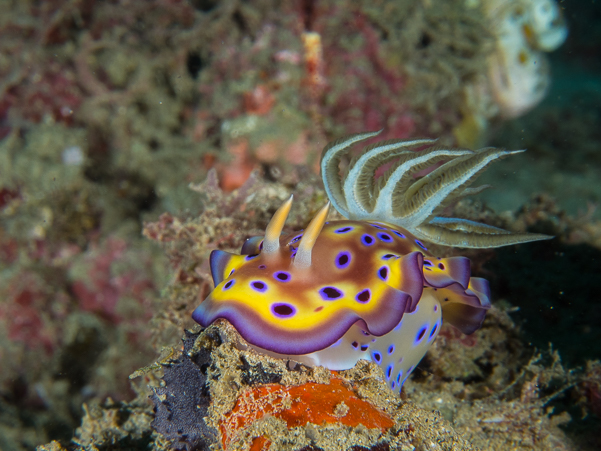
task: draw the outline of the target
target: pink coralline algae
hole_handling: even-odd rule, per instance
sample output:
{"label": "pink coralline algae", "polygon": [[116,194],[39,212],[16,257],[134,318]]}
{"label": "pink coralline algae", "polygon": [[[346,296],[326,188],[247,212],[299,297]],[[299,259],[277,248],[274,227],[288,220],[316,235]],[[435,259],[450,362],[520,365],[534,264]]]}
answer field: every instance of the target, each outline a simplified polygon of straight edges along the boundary
{"label": "pink coralline algae", "polygon": [[35,74],[25,82],[6,91],[3,100],[9,106],[19,105],[20,113],[24,119],[34,122],[41,122],[46,114],[56,121],[65,123],[69,125],[73,123],[73,112],[78,108],[82,101],[82,94],[75,81],[75,75],[71,73],[62,73],[63,68],[57,65],[51,65],[48,70]]}
{"label": "pink coralline algae", "polygon": [[31,350],[41,348],[48,354],[52,353],[56,346],[56,333],[55,326],[47,320],[60,314],[60,298],[56,299],[55,311],[45,312],[47,306],[51,304],[49,293],[45,292],[43,282],[31,272],[24,272],[11,280],[7,292],[5,292],[3,301],[0,305],[0,321],[5,323],[7,338],[11,341],[24,344],[27,349]]}
{"label": "pink coralline algae", "polygon": [[[334,96],[333,103],[325,106],[325,111],[339,123],[347,124],[349,132],[358,132],[366,129],[373,130],[384,128],[394,132],[394,136],[382,136],[386,138],[406,138],[417,133],[411,110],[401,97],[407,84],[407,78],[398,67],[391,66],[381,55],[381,45],[376,29],[365,16],[358,12],[344,23],[345,28],[356,30],[364,43],[351,51],[343,48],[339,40],[325,40],[324,51],[331,72],[335,73],[339,83],[343,80],[345,88]],[[317,20],[317,26],[327,20],[327,15]],[[365,64],[357,64],[358,60]]]}
{"label": "pink coralline algae", "polygon": [[[119,239],[108,239],[104,249],[98,249],[90,255],[86,256],[84,264],[87,268],[87,281],[80,279],[75,280],[72,285],[72,289],[78,301],[79,309],[95,313],[113,322],[120,322],[122,319],[117,310],[119,302],[125,298],[134,299],[140,306],[146,303],[145,293],[155,287],[152,281],[143,274],[136,273],[134,269],[128,269],[118,274],[116,270],[126,251],[126,243]],[[150,318],[151,312],[146,309],[146,317]]]}

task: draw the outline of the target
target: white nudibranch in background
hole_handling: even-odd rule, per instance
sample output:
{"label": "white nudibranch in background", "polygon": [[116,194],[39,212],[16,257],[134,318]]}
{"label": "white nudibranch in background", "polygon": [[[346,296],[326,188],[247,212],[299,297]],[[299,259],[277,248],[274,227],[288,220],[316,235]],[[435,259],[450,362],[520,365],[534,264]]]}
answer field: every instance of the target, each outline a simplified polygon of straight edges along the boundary
{"label": "white nudibranch in background", "polygon": [[567,38],[567,28],[558,4],[553,0],[489,0],[484,3],[484,7],[491,20],[496,38],[496,50],[489,59],[489,73],[491,85],[491,94],[499,109],[499,115],[503,118],[514,118],[522,115],[538,104],[546,95],[550,82],[549,61],[544,53],[557,49]]}
{"label": "white nudibranch in background", "polygon": [[494,48],[487,60],[487,74],[464,86],[464,101],[461,107],[462,121],[453,129],[458,145],[476,149],[484,143],[487,130],[491,121],[516,118],[528,112],[543,100],[549,89],[551,77],[546,53],[557,49],[566,39],[568,32],[560,7],[555,0],[476,0],[474,4],[480,6],[488,19],[489,27],[494,39]]}

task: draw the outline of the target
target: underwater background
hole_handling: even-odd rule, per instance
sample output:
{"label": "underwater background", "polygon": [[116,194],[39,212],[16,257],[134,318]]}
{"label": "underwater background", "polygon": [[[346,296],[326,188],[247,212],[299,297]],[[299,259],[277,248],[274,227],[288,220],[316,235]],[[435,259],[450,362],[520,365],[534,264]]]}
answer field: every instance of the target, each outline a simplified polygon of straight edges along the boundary
{"label": "underwater background", "polygon": [[[293,192],[296,202],[286,226],[288,231],[302,229],[325,200],[318,162],[325,143],[348,134],[383,129],[381,139],[438,137],[437,145],[473,149],[488,146],[528,150],[491,166],[478,181],[493,186],[444,212],[515,231],[555,235],[553,240],[495,249],[461,251],[472,260],[472,272],[491,281],[493,308],[482,329],[469,337],[447,327],[404,386],[403,400],[427,411],[437,410],[458,435],[456,449],[601,449],[601,227],[601,3],[543,0],[223,0],[0,0],[0,451],[43,449],[208,449],[208,444],[177,442],[152,419],[160,401],[149,399],[173,374],[166,370],[183,346],[192,353],[191,333],[200,333],[190,314],[212,288],[208,257],[213,249],[237,251],[248,236],[261,235],[277,207]],[[274,382],[274,375],[262,370],[252,374],[249,385]],[[381,444],[347,449],[401,449]],[[252,450],[268,449],[269,443],[254,441]],[[287,449],[323,449],[316,444]],[[213,437],[204,429],[194,432],[200,437]],[[203,365],[217,364],[202,354]]]}

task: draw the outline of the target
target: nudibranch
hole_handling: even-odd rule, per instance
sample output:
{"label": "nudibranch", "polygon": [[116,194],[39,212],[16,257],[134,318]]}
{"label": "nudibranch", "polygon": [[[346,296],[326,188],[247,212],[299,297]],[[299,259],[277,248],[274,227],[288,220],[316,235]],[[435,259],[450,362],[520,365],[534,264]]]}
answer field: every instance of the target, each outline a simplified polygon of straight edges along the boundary
{"label": "nudibranch", "polygon": [[[448,203],[480,190],[465,187],[492,161],[514,153],[489,147],[476,151],[447,149],[432,147],[419,151],[412,148],[433,144],[431,139],[385,141],[370,146],[350,162],[346,177],[339,174],[339,163],[353,144],[371,138],[380,132],[353,135],[329,144],[324,150],[321,163],[322,176],[329,201],[347,220],[326,222],[330,203],[323,207],[304,230],[280,236],[292,204],[292,196],[277,210],[266,229],[265,236],[247,239],[239,255],[216,250],[211,253],[210,265],[215,288],[193,313],[194,320],[206,327],[219,318],[229,321],[256,351],[312,365],[322,365],[332,370],[350,369],[362,358],[380,365],[391,388],[398,389],[423,357],[445,321],[467,334],[478,330],[491,303],[487,280],[470,276],[470,260],[464,257],[436,258],[428,252],[426,242],[462,247],[492,247],[550,238],[544,235],[516,234],[491,226],[461,219],[437,217],[436,213]],[[383,165],[390,166],[378,180],[374,175]],[[416,176],[433,167],[432,171],[421,177]]]}

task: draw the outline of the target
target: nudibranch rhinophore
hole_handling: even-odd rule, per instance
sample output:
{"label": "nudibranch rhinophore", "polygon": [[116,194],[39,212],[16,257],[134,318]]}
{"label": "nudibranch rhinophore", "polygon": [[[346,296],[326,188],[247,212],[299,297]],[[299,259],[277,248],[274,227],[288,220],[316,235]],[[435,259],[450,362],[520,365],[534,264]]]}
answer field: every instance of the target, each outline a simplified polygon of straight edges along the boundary
{"label": "nudibranch rhinophore", "polygon": [[[470,260],[464,257],[436,258],[428,252],[425,242],[462,247],[485,248],[551,238],[545,235],[517,233],[462,219],[437,217],[436,213],[450,202],[482,190],[466,188],[489,163],[513,152],[490,148],[473,151],[430,147],[419,152],[411,149],[434,143],[429,139],[384,141],[371,146],[350,162],[346,177],[339,176],[339,162],[353,144],[375,136],[379,131],[348,136],[325,147],[321,163],[322,177],[330,202],[347,220],[326,222],[330,203],[323,207],[304,230],[280,236],[292,204],[292,196],[277,210],[267,227],[265,236],[247,239],[239,255],[216,250],[211,253],[210,264],[215,288],[193,313],[194,320],[206,327],[219,318],[229,321],[249,344],[259,352],[312,365],[322,365],[332,370],[350,369],[361,358],[381,365],[390,388],[397,390],[423,357],[445,321],[468,335],[479,328],[490,305],[488,281],[470,275]],[[376,171],[384,165],[390,166],[380,178],[375,178]],[[435,169],[419,179],[416,175],[436,165]]]}

